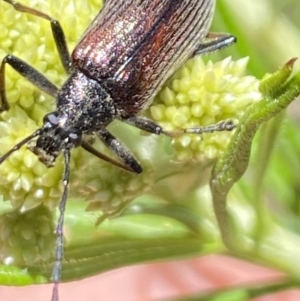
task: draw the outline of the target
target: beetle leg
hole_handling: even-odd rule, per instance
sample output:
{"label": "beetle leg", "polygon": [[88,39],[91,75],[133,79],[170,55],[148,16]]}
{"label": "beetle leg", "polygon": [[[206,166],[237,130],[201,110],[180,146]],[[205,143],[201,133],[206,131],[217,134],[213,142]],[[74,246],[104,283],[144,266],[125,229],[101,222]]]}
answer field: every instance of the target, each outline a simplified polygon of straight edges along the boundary
{"label": "beetle leg", "polygon": [[142,172],[142,168],[141,166],[128,149],[123,145],[121,141],[115,137],[105,128],[104,128],[100,131],[96,133],[97,135],[105,145],[109,148],[121,159],[124,164],[125,165],[121,165],[122,168],[127,170],[138,174]]}
{"label": "beetle leg", "polygon": [[82,141],[81,146],[84,149],[94,155],[100,159],[105,161],[118,167],[127,171],[128,171],[132,172],[133,170],[127,166],[107,156],[100,152],[96,149],[89,143],[86,141]]}
{"label": "beetle leg", "polygon": [[201,126],[193,128],[181,129],[176,129],[172,131],[165,131],[164,129],[162,133],[170,137],[177,137],[182,135],[183,134],[197,134],[199,135],[205,133],[211,133],[219,131],[229,131],[233,130],[236,126],[232,121],[233,120],[223,120],[225,121],[221,121],[216,124],[214,124],[206,126]]}
{"label": "beetle leg", "polygon": [[70,74],[72,70],[72,63],[70,55],[68,49],[66,41],[64,32],[59,22],[48,15],[44,13],[34,9],[26,6],[20,3],[16,2],[12,0],[3,0],[6,2],[12,5],[17,11],[22,12],[28,13],[42,18],[47,20],[50,21],[52,33],[55,41],[56,47],[58,51],[60,58],[60,59],[65,70],[68,74]]}
{"label": "beetle leg", "polygon": [[216,51],[229,46],[235,43],[236,43],[237,39],[236,37],[230,34],[224,33],[216,33],[210,32],[206,37],[201,43],[198,48],[193,54],[192,56],[205,54],[208,53]]}
{"label": "beetle leg", "polygon": [[136,116],[132,116],[132,117],[122,120],[123,121],[131,125],[147,132],[152,133],[159,135],[159,134],[163,133],[163,128],[159,125],[150,119],[144,117]]}
{"label": "beetle leg", "polygon": [[5,88],[5,65],[8,64],[20,74],[27,79],[36,86],[43,91],[52,96],[55,97],[59,89],[53,84],[45,77],[35,69],[22,60],[12,55],[7,55],[3,60],[1,64],[0,71],[0,100],[1,104],[0,109],[0,113],[9,109],[9,105],[7,100]]}
{"label": "beetle leg", "polygon": [[140,129],[157,135],[162,134],[172,137],[176,137],[187,133],[192,134],[196,134],[211,133],[217,131],[229,131],[234,130],[235,126],[231,120],[227,120],[219,122],[219,123],[206,126],[199,126],[199,127],[183,129],[181,128],[170,131],[163,130],[163,128],[153,121],[144,117],[134,116],[123,120],[123,121]]}
{"label": "beetle leg", "polygon": [[[128,149],[115,137],[106,129],[102,129],[97,135],[105,144],[108,147],[122,160],[124,164],[118,162],[110,158],[98,151],[94,148],[87,142],[83,141],[81,145],[85,150],[91,153],[99,158],[127,171],[138,173],[142,173],[142,169],[140,165]],[[217,131],[230,131],[236,127],[231,120],[222,121],[216,124],[207,126],[185,129],[178,129],[171,131],[166,131],[160,126],[153,121],[144,117],[135,116],[122,120],[125,122],[140,129],[157,135],[162,134],[172,137],[176,137],[186,133],[193,134],[211,133]]]}

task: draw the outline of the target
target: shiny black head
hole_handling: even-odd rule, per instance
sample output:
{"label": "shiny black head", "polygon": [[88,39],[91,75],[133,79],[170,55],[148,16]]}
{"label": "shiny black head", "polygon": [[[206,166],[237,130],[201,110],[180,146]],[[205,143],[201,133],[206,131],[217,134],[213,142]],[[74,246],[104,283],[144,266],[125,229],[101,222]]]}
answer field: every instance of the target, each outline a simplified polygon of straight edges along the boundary
{"label": "shiny black head", "polygon": [[[27,143],[27,147],[34,153],[38,156],[39,160],[48,167],[53,166],[57,157],[62,151],[66,150],[70,151],[74,147],[81,146],[82,133],[75,129],[70,127],[66,126],[67,118],[63,116],[60,116],[58,112],[52,112],[44,117],[43,126],[32,134],[21,141],[0,158],[0,164],[6,160],[12,153],[18,150]],[[35,140],[34,139],[35,137],[39,137]]]}
{"label": "shiny black head", "polygon": [[56,112],[54,112],[49,114],[44,117],[44,122],[43,126],[40,130],[37,140],[31,140],[27,146],[32,152],[36,154],[40,161],[48,167],[53,166],[58,155],[65,149],[70,149],[79,146],[81,143],[81,133],[73,129],[66,127],[66,117],[61,116]]}

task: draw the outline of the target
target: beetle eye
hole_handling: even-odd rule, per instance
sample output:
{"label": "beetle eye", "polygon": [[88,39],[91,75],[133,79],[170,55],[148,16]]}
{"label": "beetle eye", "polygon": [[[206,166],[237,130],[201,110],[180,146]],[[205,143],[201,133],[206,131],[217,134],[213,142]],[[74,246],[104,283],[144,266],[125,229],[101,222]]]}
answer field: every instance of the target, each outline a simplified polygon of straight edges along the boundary
{"label": "beetle eye", "polygon": [[79,135],[75,133],[70,133],[69,135],[69,139],[71,143],[72,141],[72,144],[76,147],[80,145],[81,145],[81,135]]}
{"label": "beetle eye", "polygon": [[43,123],[47,123],[48,122],[53,125],[57,125],[59,122],[59,118],[57,113],[55,112],[51,113],[50,113],[44,116],[43,121]]}

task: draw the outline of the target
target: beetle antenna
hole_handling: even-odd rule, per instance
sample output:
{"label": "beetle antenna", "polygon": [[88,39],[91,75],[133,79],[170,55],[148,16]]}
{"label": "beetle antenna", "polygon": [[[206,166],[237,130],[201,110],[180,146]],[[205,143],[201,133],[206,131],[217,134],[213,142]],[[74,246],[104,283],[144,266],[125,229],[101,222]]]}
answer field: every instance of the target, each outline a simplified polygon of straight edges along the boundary
{"label": "beetle antenna", "polygon": [[41,129],[38,129],[32,134],[28,136],[24,139],[22,140],[18,143],[6,153],[1,157],[0,158],[0,164],[1,164],[14,152],[18,150],[25,144],[37,136],[39,136],[41,132]]}
{"label": "beetle antenna", "polygon": [[61,279],[62,259],[63,261],[64,253],[63,233],[64,217],[65,209],[67,200],[70,172],[70,149],[66,148],[64,151],[64,161],[65,161],[63,181],[63,193],[59,205],[59,217],[56,229],[56,236],[57,234],[56,243],[55,258],[55,262],[52,274],[52,280],[54,283],[52,298],[52,301],[58,301],[58,286]]}

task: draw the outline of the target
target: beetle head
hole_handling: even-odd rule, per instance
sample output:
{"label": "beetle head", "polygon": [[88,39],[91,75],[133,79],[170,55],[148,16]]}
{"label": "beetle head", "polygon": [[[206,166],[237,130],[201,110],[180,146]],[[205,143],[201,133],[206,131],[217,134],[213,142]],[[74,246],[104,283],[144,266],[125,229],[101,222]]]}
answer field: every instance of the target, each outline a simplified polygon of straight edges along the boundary
{"label": "beetle head", "polygon": [[26,147],[36,154],[40,161],[48,167],[53,166],[58,155],[65,149],[70,149],[77,146],[81,145],[81,134],[65,126],[66,118],[60,116],[58,112],[52,112],[54,113],[47,114],[44,118],[44,122],[43,126],[40,130],[37,140],[30,140]]}

